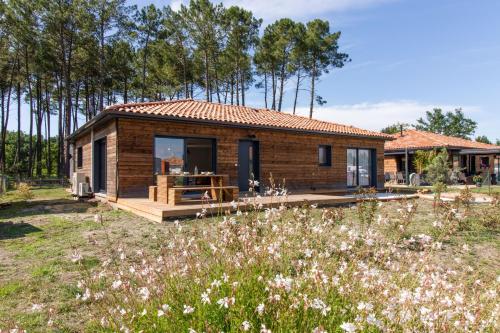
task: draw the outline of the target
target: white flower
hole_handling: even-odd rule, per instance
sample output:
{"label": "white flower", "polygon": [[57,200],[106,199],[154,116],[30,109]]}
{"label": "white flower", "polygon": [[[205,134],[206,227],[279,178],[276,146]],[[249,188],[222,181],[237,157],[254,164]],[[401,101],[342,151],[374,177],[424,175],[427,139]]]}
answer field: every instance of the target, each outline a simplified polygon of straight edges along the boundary
{"label": "white flower", "polygon": [[211,303],[210,300],[208,293],[205,292],[201,294],[201,300],[203,304],[209,304]]}
{"label": "white flower", "polygon": [[263,303],[261,303],[257,306],[256,310],[259,315],[262,315],[264,311],[265,307]]}
{"label": "white flower", "polygon": [[218,300],[217,303],[220,307],[228,308],[230,304],[233,304],[234,302],[234,298],[231,298],[225,297],[223,298]]}
{"label": "white flower", "polygon": [[163,304],[161,307],[164,312],[166,312],[170,311],[170,306],[167,304]]}
{"label": "white flower", "polygon": [[112,284],[112,288],[114,289],[118,289],[122,284],[122,281],[120,280],[115,280]]}
{"label": "white flower", "polygon": [[142,313],[141,311],[141,316],[143,316],[147,314],[147,310],[145,309],[143,309]]}
{"label": "white flower", "polygon": [[242,325],[241,326],[241,327],[243,331],[247,331],[251,328],[251,324],[247,321],[243,321]]}
{"label": "white flower", "polygon": [[32,304],[31,311],[33,312],[37,312],[42,310],[44,306],[43,304]]}
{"label": "white flower", "polygon": [[194,312],[194,308],[190,306],[186,305],[184,305],[183,308],[183,314],[190,314]]}
{"label": "white flower", "polygon": [[139,288],[139,294],[144,301],[148,299],[150,295],[150,293],[147,287],[143,287]]}
{"label": "white flower", "polygon": [[157,315],[158,317],[162,317],[165,313],[163,310],[159,309],[158,310]]}
{"label": "white flower", "polygon": [[351,333],[357,332],[356,331],[356,326],[352,323],[348,322],[344,322],[344,323],[339,326],[346,332]]}

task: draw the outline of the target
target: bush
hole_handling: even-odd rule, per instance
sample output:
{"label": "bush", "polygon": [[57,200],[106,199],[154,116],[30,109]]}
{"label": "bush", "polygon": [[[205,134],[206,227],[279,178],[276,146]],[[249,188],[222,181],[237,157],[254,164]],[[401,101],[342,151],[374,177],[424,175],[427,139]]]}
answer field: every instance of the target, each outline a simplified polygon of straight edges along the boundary
{"label": "bush", "polygon": [[433,157],[426,169],[427,173],[426,179],[432,184],[441,183],[447,184],[449,180],[449,175],[450,167],[448,159],[448,154],[446,149],[443,149],[437,154]]}
{"label": "bush", "polygon": [[21,199],[25,200],[29,200],[34,198],[34,195],[29,184],[25,183],[20,183],[17,188],[17,194]]}

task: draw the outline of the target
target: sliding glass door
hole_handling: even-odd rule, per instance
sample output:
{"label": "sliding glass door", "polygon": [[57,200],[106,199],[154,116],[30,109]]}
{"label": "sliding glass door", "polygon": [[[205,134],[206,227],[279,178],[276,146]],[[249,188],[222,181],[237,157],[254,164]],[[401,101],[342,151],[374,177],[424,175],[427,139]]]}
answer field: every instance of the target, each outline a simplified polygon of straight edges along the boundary
{"label": "sliding glass door", "polygon": [[350,149],[347,149],[347,187],[355,187],[359,186],[363,187],[376,186],[376,175],[375,164],[373,163],[375,151],[370,149],[363,149],[354,148]]}
{"label": "sliding glass door", "polygon": [[212,139],[200,138],[166,137],[160,136],[156,136],[154,144],[154,174],[160,174],[162,161],[166,161],[167,173],[176,173],[185,172],[194,173],[196,169],[199,172],[215,172],[215,140]]}

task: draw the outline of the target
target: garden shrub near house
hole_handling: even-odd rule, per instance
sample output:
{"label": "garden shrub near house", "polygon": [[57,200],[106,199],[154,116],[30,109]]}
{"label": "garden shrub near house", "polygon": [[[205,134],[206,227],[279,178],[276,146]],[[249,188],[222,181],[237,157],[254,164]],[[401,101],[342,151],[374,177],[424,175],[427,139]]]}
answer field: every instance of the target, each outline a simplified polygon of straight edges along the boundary
{"label": "garden shrub near house", "polygon": [[432,184],[441,183],[446,184],[449,180],[450,164],[448,160],[448,153],[446,149],[443,149],[433,157],[430,161],[426,168],[427,173],[426,180]]}

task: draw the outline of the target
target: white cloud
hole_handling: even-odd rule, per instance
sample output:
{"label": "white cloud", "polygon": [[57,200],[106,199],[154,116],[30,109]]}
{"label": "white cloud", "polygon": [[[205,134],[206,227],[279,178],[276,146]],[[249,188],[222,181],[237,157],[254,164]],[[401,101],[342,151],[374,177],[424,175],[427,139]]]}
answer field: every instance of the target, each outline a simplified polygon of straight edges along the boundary
{"label": "white cloud", "polygon": [[[425,112],[434,108],[441,108],[445,111],[453,110],[461,106],[455,105],[445,105],[421,103],[416,101],[406,100],[399,100],[397,101],[386,101],[373,103],[365,102],[356,104],[344,105],[335,105],[319,107],[315,107],[313,117],[317,119],[329,121],[377,131],[387,126],[398,122],[414,124],[418,118],[425,116]],[[478,106],[462,106],[466,116],[476,119],[481,110]],[[297,114],[301,115],[308,116],[309,112],[308,107],[301,107],[297,109]],[[290,112],[290,110],[285,111]]]}
{"label": "white cloud", "polygon": [[332,12],[346,11],[356,9],[360,9],[385,3],[394,1],[396,0],[304,0],[227,0],[222,2],[227,5],[236,5],[252,11],[256,17],[261,17],[266,21],[284,17],[289,17],[294,19],[305,18],[326,14]]}

